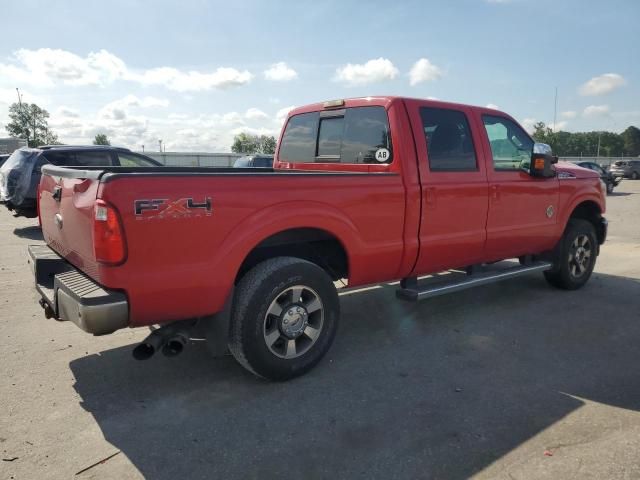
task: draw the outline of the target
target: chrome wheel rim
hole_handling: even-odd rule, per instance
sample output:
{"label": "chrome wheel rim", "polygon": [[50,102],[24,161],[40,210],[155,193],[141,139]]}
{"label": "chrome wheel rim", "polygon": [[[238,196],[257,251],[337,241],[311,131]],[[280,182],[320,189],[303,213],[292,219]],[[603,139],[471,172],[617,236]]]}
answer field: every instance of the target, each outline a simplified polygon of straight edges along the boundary
{"label": "chrome wheel rim", "polygon": [[587,271],[593,254],[591,241],[587,235],[581,234],[576,237],[570,247],[568,257],[569,267],[569,271],[572,277],[579,278],[583,276]]}
{"label": "chrome wheel rim", "polygon": [[309,287],[301,285],[297,285],[285,289],[274,298],[266,312],[263,324],[263,334],[266,345],[273,354],[280,358],[289,359],[296,358],[306,353],[317,341],[322,330],[324,319],[324,310],[322,301],[317,293]]}

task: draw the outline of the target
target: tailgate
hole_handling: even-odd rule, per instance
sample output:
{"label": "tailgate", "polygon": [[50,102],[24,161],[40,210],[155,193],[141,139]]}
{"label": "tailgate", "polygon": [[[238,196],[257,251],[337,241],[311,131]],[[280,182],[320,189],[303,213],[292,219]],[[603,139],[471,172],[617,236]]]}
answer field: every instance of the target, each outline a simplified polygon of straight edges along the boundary
{"label": "tailgate", "polygon": [[44,238],[48,245],[60,255],[90,276],[95,275],[96,265],[93,249],[93,211],[99,185],[101,170],[79,170],[47,165],[42,168],[39,196],[39,210]]}

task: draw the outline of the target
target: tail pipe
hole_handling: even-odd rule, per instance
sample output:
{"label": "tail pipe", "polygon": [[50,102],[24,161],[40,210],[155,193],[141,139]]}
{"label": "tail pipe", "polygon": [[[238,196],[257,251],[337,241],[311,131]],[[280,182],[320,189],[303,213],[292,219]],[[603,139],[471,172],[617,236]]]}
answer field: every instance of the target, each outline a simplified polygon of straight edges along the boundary
{"label": "tail pipe", "polygon": [[133,349],[133,357],[137,360],[145,360],[151,358],[155,353],[158,350],[162,347],[165,341],[165,337],[161,332],[162,328],[155,330],[142,342]]}
{"label": "tail pipe", "polygon": [[137,346],[133,349],[133,357],[138,360],[146,360],[153,356],[157,351],[161,350],[164,355],[168,357],[174,357],[180,354],[188,343],[190,338],[189,329],[194,325],[193,322],[177,322],[160,327],[153,331]]}

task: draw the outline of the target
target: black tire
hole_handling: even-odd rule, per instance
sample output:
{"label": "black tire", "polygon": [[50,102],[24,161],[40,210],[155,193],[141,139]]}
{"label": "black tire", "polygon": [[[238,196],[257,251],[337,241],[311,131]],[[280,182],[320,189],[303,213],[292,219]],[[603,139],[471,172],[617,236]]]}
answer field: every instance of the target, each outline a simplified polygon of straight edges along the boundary
{"label": "black tire", "polygon": [[589,280],[595,265],[598,248],[597,238],[594,226],[589,221],[578,219],[570,219],[558,249],[554,268],[550,271],[544,272],[545,279],[553,286],[567,290],[575,290],[580,288]]}
{"label": "black tire", "polygon": [[636,180],[638,180],[640,178],[640,174],[639,176],[638,172],[634,171],[631,175],[631,179]]}
{"label": "black tire", "polygon": [[[320,361],[329,349],[337,331],[339,316],[339,301],[337,291],[331,279],[323,269],[311,262],[293,257],[277,257],[260,263],[246,273],[236,287],[231,314],[229,346],[231,352],[239,363],[257,376],[278,381],[287,380],[306,373]],[[295,323],[298,327],[296,332],[285,331]],[[317,329],[314,340],[305,333]],[[295,299],[299,287],[303,287],[299,299]],[[294,313],[292,317],[287,316],[296,309],[303,313]],[[279,308],[282,312],[277,315],[271,312]],[[268,343],[275,335],[280,335],[274,342]],[[300,356],[287,358],[291,352]],[[314,298],[319,299],[320,307],[318,308]],[[292,340],[294,347],[289,351],[289,345]],[[306,329],[313,326],[312,330]]]}
{"label": "black tire", "polygon": [[609,194],[613,193],[614,189],[614,184],[611,182],[610,182],[606,184],[606,188],[607,194]]}

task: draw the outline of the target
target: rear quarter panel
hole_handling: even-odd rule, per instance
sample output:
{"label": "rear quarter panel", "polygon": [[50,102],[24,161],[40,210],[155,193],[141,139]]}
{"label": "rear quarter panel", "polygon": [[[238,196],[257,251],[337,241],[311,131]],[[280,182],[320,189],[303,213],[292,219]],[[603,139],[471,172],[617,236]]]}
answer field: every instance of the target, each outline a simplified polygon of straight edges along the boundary
{"label": "rear quarter panel", "polygon": [[[403,179],[397,174],[326,174],[315,172],[308,174],[285,173],[164,176],[133,175],[106,177],[98,196],[116,207],[122,218],[128,249],[128,260],[118,267],[98,266],[95,279],[106,287],[124,289],[129,297],[132,326],[163,322],[215,313],[222,308],[242,262],[251,249],[270,235],[291,228],[309,227],[323,229],[337,237],[347,251],[350,273],[350,286],[397,278],[402,257],[405,202]],[[170,201],[191,198],[198,203],[207,197],[212,199],[212,212],[170,216],[136,215],[133,202],[143,199],[166,199]]]}

